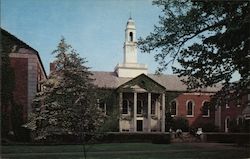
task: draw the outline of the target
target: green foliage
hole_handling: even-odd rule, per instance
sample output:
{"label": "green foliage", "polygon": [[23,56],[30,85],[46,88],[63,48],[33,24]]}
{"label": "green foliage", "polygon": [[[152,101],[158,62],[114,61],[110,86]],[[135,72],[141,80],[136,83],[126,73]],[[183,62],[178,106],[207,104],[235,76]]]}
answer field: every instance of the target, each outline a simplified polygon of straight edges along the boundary
{"label": "green foliage", "polygon": [[170,63],[178,61],[182,67],[180,68],[173,67],[173,71],[181,76],[188,76],[187,80],[183,81],[188,84],[189,88],[194,88],[211,86],[219,82],[227,82],[232,78],[232,74],[236,72],[240,72],[241,78],[236,87],[245,88],[249,85],[250,79],[249,44],[250,38],[250,22],[249,1],[194,1],[188,0],[186,1],[156,0],[152,3],[162,9],[162,13],[159,17],[159,24],[155,27],[154,31],[144,39],[140,38],[138,43],[141,50],[148,53],[155,51],[155,60],[159,62],[160,66],[157,71],[161,72],[167,68]]}
{"label": "green foliage", "polygon": [[186,132],[190,131],[189,130],[189,124],[187,119],[183,117],[176,117],[178,118],[174,118],[173,125],[173,130],[177,131],[175,130],[180,129],[183,131]]}
{"label": "green foliage", "polygon": [[165,115],[165,123],[166,127],[165,125],[165,129],[167,132],[171,129],[169,128],[173,129],[174,124],[174,120],[173,117],[172,117],[170,112],[167,112]]}
{"label": "green foliage", "polygon": [[237,133],[244,132],[249,132],[249,121],[245,120],[242,121],[242,123],[237,123],[237,121],[238,120],[234,119],[230,121],[229,126],[229,132]]}
{"label": "green foliage", "polygon": [[116,133],[106,133],[103,137],[102,141],[105,142],[111,143],[113,142],[122,143],[139,142],[151,142],[157,144],[169,144],[170,142],[170,136],[169,134],[161,133],[131,133],[125,132],[127,133],[118,132]]}
{"label": "green foliage", "polygon": [[92,83],[91,74],[88,70],[89,68],[85,66],[86,61],[82,58],[65,42],[64,38],[62,38],[57,48],[53,53],[56,58],[55,62],[56,68],[50,75],[47,80],[43,81],[43,90],[36,95],[33,104],[34,111],[29,117],[29,122],[25,125],[34,132],[36,139],[45,139],[49,136],[58,135],[74,135],[79,136],[97,131],[103,121],[103,115],[97,106],[96,101],[97,99],[94,85]]}
{"label": "green foliage", "polygon": [[104,121],[104,122],[101,127],[100,126],[99,132],[118,132],[119,130],[119,115],[120,115],[118,111],[117,95],[115,91],[111,89],[97,89],[97,96],[99,100],[99,104],[104,103],[106,104],[106,115]]}
{"label": "green foliage", "polygon": [[102,125],[99,130],[99,132],[118,132],[119,130],[119,116],[118,112],[116,112],[114,111],[113,113],[108,116],[106,116],[106,117],[103,124]]}
{"label": "green foliage", "polygon": [[198,128],[202,128],[202,131],[205,132],[218,132],[219,131],[219,127],[214,124],[213,122],[208,122],[210,123],[198,123],[196,127],[196,130]]}

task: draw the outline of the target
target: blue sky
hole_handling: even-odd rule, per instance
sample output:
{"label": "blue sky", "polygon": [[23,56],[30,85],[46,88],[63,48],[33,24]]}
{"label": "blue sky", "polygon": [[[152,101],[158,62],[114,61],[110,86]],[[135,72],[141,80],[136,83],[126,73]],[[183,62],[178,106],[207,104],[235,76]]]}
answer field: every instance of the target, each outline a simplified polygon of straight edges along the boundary
{"label": "blue sky", "polygon": [[[47,73],[49,72],[49,64],[53,59],[53,55],[50,54],[56,47],[62,36],[64,36],[67,42],[79,53],[81,57],[85,57],[88,61],[87,65],[93,70],[106,71],[113,71],[116,64],[123,61],[123,44],[125,36],[125,27],[131,11],[132,18],[136,21],[137,37],[144,37],[150,33],[153,29],[154,24],[157,24],[160,11],[156,6],[152,6],[152,0],[1,0],[1,27],[17,37],[35,49],[39,52]],[[138,62],[148,64],[149,72],[154,73],[158,64],[154,60],[153,55],[149,54],[143,54],[138,50]],[[171,69],[169,69],[166,73],[171,73]]]}

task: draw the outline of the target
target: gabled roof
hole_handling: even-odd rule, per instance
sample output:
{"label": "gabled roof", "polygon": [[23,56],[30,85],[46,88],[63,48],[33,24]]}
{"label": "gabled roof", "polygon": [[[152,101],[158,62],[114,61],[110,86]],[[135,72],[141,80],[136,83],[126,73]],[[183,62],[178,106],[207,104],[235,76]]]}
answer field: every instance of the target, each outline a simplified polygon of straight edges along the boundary
{"label": "gabled roof", "polygon": [[126,82],[118,87],[118,90],[122,89],[123,91],[125,90],[129,91],[134,90],[143,91],[159,93],[161,92],[165,92],[165,87],[161,85],[157,82],[152,79],[146,75],[144,74],[142,74]]}
{"label": "gabled roof", "polygon": [[[123,84],[133,79],[134,78],[130,78],[118,77],[116,73],[114,72],[92,71],[94,80],[95,78],[94,84],[100,88],[104,88],[115,89],[122,85]],[[185,78],[181,78],[176,75],[160,75],[148,74],[147,76],[156,82],[160,85],[164,87],[165,87],[166,91],[177,91],[184,92],[188,91],[187,87],[181,80]],[[202,92],[216,92],[220,90],[221,88],[221,86],[219,84],[214,87],[209,87],[201,89],[199,90]]]}
{"label": "gabled roof", "polygon": [[20,48],[23,48],[28,49],[33,51],[29,51],[28,53],[35,54],[37,56],[40,63],[42,67],[42,71],[43,71],[46,78],[47,78],[47,75],[41,59],[39,54],[38,51],[31,47],[30,46],[7,31],[0,27],[1,31],[1,37],[0,35],[2,42],[1,40],[1,45],[3,45],[3,41],[7,41],[8,39],[8,42],[11,42],[11,44],[18,46],[21,53],[24,50]]}

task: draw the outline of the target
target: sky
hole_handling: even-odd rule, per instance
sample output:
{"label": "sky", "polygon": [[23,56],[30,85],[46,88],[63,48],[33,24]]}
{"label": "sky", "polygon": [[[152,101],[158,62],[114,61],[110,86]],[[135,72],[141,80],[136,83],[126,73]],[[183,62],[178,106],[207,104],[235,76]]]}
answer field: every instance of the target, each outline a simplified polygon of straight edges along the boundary
{"label": "sky", "polygon": [[[125,40],[125,28],[127,21],[131,15],[132,19],[135,20],[137,32],[137,37],[144,37],[154,30],[154,25],[158,23],[159,19],[158,17],[161,12],[160,8],[153,6],[151,0],[1,0],[1,27],[9,32],[39,52],[41,58],[47,74],[49,73],[49,63],[53,61],[54,58],[51,52],[55,50],[62,36],[66,39],[66,42],[72,46],[80,55],[88,61],[87,66],[91,68],[94,71],[113,71],[116,65],[123,62],[123,44]],[[158,64],[154,60],[154,54],[149,54],[141,53],[138,48],[138,62],[143,63],[148,65],[150,73],[154,73]],[[173,70],[169,69],[165,73],[171,74]]]}

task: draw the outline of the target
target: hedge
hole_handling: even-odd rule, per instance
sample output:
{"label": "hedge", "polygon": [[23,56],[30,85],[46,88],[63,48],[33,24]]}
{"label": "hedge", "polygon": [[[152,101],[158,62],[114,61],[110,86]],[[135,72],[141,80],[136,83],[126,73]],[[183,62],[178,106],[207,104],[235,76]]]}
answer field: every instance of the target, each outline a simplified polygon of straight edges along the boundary
{"label": "hedge", "polygon": [[101,142],[107,142],[111,143],[114,142],[118,143],[133,142],[150,142],[160,144],[169,144],[170,142],[170,134],[168,133],[133,133],[120,133],[116,132],[118,133],[106,133],[101,140]]}
{"label": "hedge", "polygon": [[241,145],[242,144],[250,144],[250,133],[204,133],[205,137],[207,142],[211,142],[228,143],[236,143]]}

